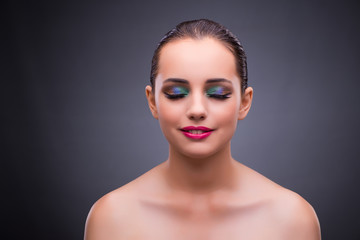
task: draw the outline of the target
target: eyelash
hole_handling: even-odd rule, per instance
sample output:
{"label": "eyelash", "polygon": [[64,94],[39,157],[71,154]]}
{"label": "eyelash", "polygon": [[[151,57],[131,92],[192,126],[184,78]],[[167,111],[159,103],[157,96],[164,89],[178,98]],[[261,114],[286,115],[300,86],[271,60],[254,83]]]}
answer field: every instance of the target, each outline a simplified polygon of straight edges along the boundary
{"label": "eyelash", "polygon": [[229,98],[230,98],[230,94],[232,93],[228,93],[224,94],[207,94],[207,96],[213,98],[217,99],[222,100]]}
{"label": "eyelash", "polygon": [[173,100],[179,99],[188,96],[185,94],[171,94],[164,92],[166,93],[164,93],[167,98]]}

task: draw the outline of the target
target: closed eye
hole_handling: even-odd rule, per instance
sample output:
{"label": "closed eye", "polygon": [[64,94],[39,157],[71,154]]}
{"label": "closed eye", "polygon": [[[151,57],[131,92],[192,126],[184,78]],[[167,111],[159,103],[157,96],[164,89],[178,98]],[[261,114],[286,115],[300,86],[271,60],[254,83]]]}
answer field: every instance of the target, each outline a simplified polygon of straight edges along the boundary
{"label": "closed eye", "polygon": [[228,94],[207,94],[208,97],[219,99],[225,99],[230,98],[231,93],[226,93]]}
{"label": "closed eye", "polygon": [[188,88],[181,86],[171,86],[167,88],[164,91],[165,96],[170,99],[180,99],[186,97],[189,93],[189,92]]}
{"label": "closed eye", "polygon": [[172,99],[178,99],[183,98],[187,96],[187,94],[174,94],[164,93],[167,98]]}
{"label": "closed eye", "polygon": [[206,94],[208,97],[217,99],[221,100],[229,98],[231,94],[231,91],[226,88],[222,86],[216,86],[209,88],[206,92]]}

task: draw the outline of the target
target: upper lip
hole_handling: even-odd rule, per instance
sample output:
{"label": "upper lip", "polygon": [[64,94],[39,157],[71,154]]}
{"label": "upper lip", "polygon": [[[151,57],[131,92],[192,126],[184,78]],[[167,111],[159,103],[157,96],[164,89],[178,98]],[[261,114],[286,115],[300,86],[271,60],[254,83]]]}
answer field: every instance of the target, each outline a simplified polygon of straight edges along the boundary
{"label": "upper lip", "polygon": [[189,126],[182,128],[179,130],[186,131],[194,130],[209,131],[213,131],[213,129],[208,128],[204,126]]}

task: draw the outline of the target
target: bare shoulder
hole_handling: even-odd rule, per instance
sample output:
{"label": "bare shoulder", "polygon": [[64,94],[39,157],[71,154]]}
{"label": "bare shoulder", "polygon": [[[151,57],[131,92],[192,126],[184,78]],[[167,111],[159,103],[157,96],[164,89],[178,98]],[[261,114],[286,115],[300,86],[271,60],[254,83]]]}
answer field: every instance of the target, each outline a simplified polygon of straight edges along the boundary
{"label": "bare shoulder", "polygon": [[296,193],[284,188],[280,188],[277,195],[274,199],[272,206],[273,214],[278,221],[279,232],[280,232],[284,239],[289,239],[300,240],[304,239],[311,240],[317,240],[321,239],[320,235],[320,228],[318,219],[316,214],[312,206],[304,199]]}
{"label": "bare shoulder", "polygon": [[248,182],[247,188],[253,187],[251,191],[255,190],[258,201],[265,202],[262,206],[264,211],[262,213],[268,220],[269,226],[276,231],[278,237],[275,239],[312,240],[317,240],[321,239],[319,222],[316,214],[312,206],[303,198],[298,194],[279,185],[273,182],[264,176],[251,169],[245,167],[245,171],[247,176],[246,182]]}
{"label": "bare shoulder", "polygon": [[130,214],[136,210],[136,201],[134,201],[135,197],[131,189],[124,187],[115,190],[107,194],[101,198],[97,201],[95,203],[90,210],[86,221],[85,232],[85,240],[106,239],[114,239],[122,236],[125,231],[124,231],[134,220],[134,214]]}
{"label": "bare shoulder", "polygon": [[95,202],[90,210],[86,222],[84,240],[113,239],[133,239],[136,237],[131,234],[135,234],[139,224],[139,218],[141,209],[139,200],[144,189],[149,188],[148,184],[154,183],[154,168],[129,183],[105,195]]}

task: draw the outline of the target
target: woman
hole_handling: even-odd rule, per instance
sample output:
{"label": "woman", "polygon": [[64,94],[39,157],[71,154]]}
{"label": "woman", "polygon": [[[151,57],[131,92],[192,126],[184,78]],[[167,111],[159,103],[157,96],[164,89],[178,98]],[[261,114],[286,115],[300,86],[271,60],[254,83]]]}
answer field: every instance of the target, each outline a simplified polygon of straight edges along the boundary
{"label": "woman", "polygon": [[126,239],[258,239],[302,239],[311,240],[320,239],[319,225],[315,212],[307,202],[297,194],[278,185],[251,169],[234,160],[231,155],[230,143],[238,122],[246,117],[251,105],[254,90],[247,86],[247,74],[246,57],[241,45],[234,35],[221,25],[212,21],[202,19],[181,23],[164,37],[155,51],[152,63],[151,76],[151,86],[146,86],[146,95],[150,109],[154,118],[158,119],[164,135],[169,143],[169,155],[167,160],[128,184],[106,195],[96,202],[90,211],[86,225],[85,240]]}

